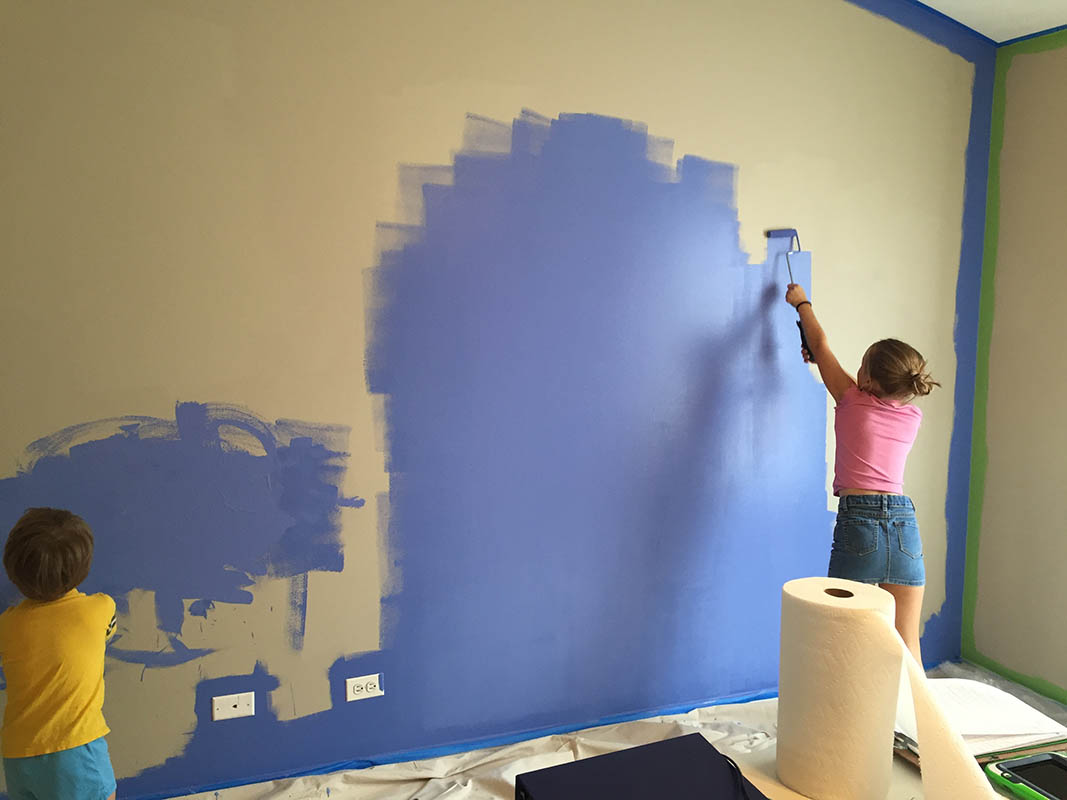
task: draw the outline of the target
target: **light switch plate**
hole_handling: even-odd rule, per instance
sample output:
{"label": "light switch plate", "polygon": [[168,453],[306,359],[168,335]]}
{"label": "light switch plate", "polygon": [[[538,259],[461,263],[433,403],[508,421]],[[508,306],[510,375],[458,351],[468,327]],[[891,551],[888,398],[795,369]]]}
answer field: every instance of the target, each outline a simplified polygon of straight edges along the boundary
{"label": "light switch plate", "polygon": [[246,692],[213,697],[212,717],[213,721],[250,716],[255,715],[255,692]]}

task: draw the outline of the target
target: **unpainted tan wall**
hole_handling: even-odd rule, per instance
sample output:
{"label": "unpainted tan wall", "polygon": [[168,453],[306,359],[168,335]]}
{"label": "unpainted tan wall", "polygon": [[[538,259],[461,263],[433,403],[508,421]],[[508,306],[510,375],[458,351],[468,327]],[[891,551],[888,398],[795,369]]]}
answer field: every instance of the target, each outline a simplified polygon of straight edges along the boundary
{"label": "unpainted tan wall", "polygon": [[1007,73],[1003,148],[1000,155],[999,238],[996,262],[986,430],[988,455],[979,546],[975,635],[978,652],[1014,671],[1067,688],[1067,569],[1067,534],[1057,506],[1067,480],[1067,427],[1064,423],[1067,358],[1060,329],[1067,295],[1067,257],[1062,233],[1067,215],[1067,94],[1067,46],[1040,52],[1014,54]]}

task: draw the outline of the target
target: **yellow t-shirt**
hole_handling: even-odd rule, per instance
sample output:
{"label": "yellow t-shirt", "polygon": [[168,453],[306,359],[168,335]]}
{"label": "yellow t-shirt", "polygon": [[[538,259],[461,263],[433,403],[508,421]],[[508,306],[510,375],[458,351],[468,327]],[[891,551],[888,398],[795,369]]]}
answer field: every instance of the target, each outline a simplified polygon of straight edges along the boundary
{"label": "yellow t-shirt", "polygon": [[2,753],[5,758],[29,757],[62,751],[92,742],[110,732],[103,718],[105,646],[115,627],[115,601],[103,594],[87,595],[73,590],[55,601],[41,602],[26,600],[0,614],[0,662],[7,684],[7,698],[2,731]]}

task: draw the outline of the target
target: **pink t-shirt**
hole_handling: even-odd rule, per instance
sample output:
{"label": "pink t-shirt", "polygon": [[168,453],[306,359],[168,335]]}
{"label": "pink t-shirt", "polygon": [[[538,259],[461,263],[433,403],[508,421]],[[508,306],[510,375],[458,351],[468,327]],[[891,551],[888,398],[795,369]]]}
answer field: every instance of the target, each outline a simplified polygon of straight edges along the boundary
{"label": "pink t-shirt", "polygon": [[854,386],[848,389],[837,405],[835,411],[836,452],[834,490],[836,496],[843,488],[902,493],[903,476],[907,457],[915,440],[922,418],[921,410],[910,404],[896,406]]}

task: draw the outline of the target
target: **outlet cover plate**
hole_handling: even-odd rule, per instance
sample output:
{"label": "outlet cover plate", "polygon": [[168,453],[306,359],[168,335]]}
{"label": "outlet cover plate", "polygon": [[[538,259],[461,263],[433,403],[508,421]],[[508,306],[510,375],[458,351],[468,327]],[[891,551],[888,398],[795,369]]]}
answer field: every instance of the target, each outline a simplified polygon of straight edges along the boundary
{"label": "outlet cover plate", "polygon": [[213,697],[212,714],[213,721],[218,721],[228,719],[251,716],[255,715],[255,692],[250,692]]}
{"label": "outlet cover plate", "polygon": [[384,695],[384,689],[382,685],[381,673],[350,678],[346,679],[346,700],[350,702]]}

